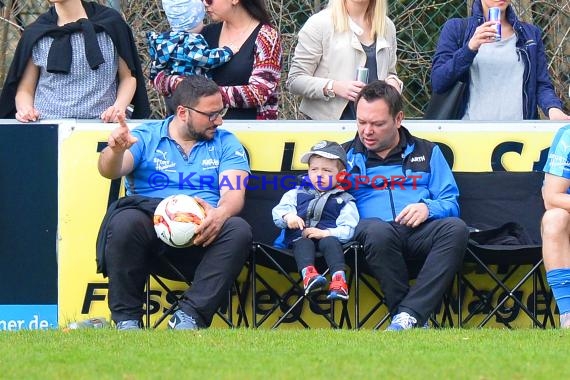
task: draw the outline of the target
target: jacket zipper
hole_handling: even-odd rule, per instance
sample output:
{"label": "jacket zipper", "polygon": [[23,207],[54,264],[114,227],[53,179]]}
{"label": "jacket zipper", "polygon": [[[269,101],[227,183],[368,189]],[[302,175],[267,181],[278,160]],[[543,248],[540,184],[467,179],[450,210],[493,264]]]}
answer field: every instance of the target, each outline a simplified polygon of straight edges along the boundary
{"label": "jacket zipper", "polygon": [[395,220],[396,216],[395,212],[395,208],[393,196],[391,189],[391,185],[390,183],[388,187],[387,185],[387,189],[389,193],[389,194],[391,209],[393,217],[393,220]]}
{"label": "jacket zipper", "polygon": [[[518,48],[517,47],[517,51],[524,61],[525,69],[525,76],[523,79],[523,86],[522,90],[523,98],[523,119],[527,119],[529,116],[529,106],[528,101],[527,86],[529,81],[530,75],[530,59],[527,49],[526,40],[522,47]],[[515,37],[518,39],[522,34],[522,26],[518,25],[512,27],[515,32]]]}
{"label": "jacket zipper", "polygon": [[311,220],[312,220],[314,216],[314,212],[319,199],[320,199],[321,195],[317,191],[313,199],[314,202],[309,202],[309,206],[313,205],[312,206],[311,208],[307,207],[307,213],[305,223],[305,228],[311,227]]}

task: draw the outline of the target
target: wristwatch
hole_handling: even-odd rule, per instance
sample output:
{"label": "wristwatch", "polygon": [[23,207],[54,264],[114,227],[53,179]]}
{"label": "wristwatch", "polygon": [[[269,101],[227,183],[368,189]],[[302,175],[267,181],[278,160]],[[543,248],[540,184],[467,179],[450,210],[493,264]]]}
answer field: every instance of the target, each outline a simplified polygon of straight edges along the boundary
{"label": "wristwatch", "polygon": [[333,89],[333,85],[334,81],[332,80],[330,80],[327,84],[325,89],[325,93],[327,98],[334,98],[336,94],[335,93]]}

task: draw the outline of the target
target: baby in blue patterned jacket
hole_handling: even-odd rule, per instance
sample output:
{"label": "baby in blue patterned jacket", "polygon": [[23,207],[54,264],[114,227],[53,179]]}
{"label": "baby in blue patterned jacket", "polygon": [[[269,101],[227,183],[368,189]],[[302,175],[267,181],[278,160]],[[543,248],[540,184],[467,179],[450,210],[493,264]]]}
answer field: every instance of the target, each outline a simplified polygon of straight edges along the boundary
{"label": "baby in blue patterned jacket", "polygon": [[208,71],[229,61],[238,50],[236,47],[228,46],[210,49],[205,39],[200,33],[203,27],[203,21],[205,14],[205,10],[202,0],[163,0],[162,5],[172,30],[163,33],[147,32],[147,40],[151,62],[149,80],[154,81],[158,74],[163,73],[159,76],[180,75],[204,75],[210,77]]}

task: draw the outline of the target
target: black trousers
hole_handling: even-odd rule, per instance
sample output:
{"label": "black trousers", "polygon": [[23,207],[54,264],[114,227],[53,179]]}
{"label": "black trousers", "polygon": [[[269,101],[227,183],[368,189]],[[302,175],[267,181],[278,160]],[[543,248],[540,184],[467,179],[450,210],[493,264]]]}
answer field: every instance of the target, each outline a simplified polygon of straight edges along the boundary
{"label": "black trousers", "polygon": [[[418,324],[423,324],[438,305],[462,263],[468,239],[468,229],[460,218],[450,217],[425,222],[416,228],[411,228],[392,222],[386,222],[376,218],[362,219],[356,228],[355,239],[363,245],[366,262],[372,273],[379,282],[391,314],[407,312],[418,320]],[[423,262],[414,285],[410,287],[410,266],[411,262]]]}
{"label": "black trousers", "polygon": [[224,224],[215,242],[206,248],[200,247],[191,247],[183,249],[172,248],[160,241],[156,235],[151,218],[138,209],[125,209],[114,216],[109,222],[105,254],[106,263],[109,280],[109,290],[108,297],[112,318],[116,322],[127,320],[141,320],[143,315],[144,289],[147,277],[151,273],[156,273],[166,278],[177,279],[158,256],[163,254],[187,279],[192,280],[192,285],[184,294],[180,307],[186,313],[194,317],[201,328],[209,326],[216,311],[225,300],[229,289],[239,274],[250,252],[252,240],[251,227],[240,217],[231,217]]}
{"label": "black trousers", "polygon": [[320,239],[311,239],[303,237],[294,241],[293,244],[293,252],[296,262],[299,271],[308,266],[312,266],[315,264],[316,254],[317,250],[322,253],[329,268],[331,275],[337,271],[345,270],[345,266],[344,255],[340,241],[335,237],[330,236]]}

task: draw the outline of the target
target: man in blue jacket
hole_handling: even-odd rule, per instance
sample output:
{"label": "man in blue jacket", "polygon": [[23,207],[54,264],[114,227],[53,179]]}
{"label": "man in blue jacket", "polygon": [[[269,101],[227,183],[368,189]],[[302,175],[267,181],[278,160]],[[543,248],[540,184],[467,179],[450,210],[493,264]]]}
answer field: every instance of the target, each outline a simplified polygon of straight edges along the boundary
{"label": "man in blue jacket", "polygon": [[[458,189],[451,171],[438,146],[433,143],[413,136],[401,124],[404,117],[402,99],[398,91],[383,81],[376,81],[364,87],[355,101],[358,135],[353,141],[345,144],[350,174],[342,184],[355,198],[361,219],[355,231],[355,239],[363,245],[367,263],[373,275],[379,282],[384,293],[389,310],[393,317],[388,330],[401,330],[425,325],[430,315],[438,305],[461,265],[468,238],[468,231],[464,222],[459,218]],[[414,285],[409,285],[410,278],[408,265],[411,260],[424,262]]]}

